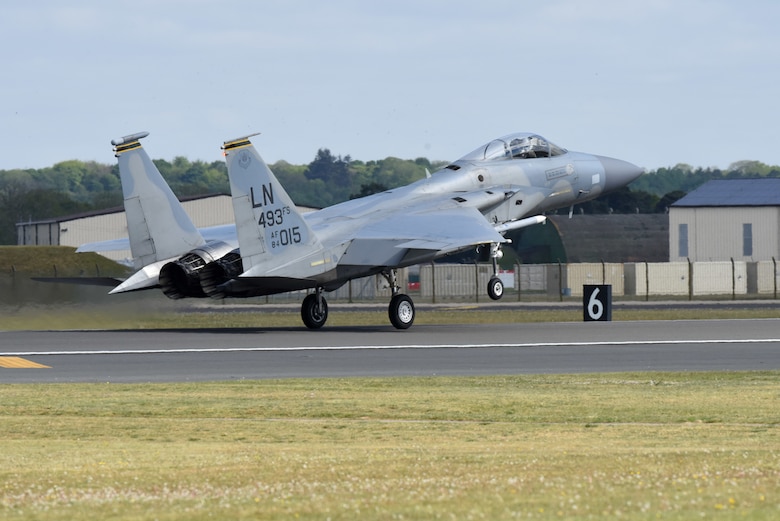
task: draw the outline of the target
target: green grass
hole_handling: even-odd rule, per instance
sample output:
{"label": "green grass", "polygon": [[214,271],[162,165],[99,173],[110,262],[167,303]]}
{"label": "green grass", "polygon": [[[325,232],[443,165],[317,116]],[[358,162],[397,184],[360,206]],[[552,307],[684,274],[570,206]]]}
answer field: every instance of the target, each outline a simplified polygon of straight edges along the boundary
{"label": "green grass", "polygon": [[[99,307],[72,305],[65,307],[30,306],[0,314],[0,330],[105,329],[220,328],[303,327],[298,309],[292,309],[287,312],[264,312],[260,306],[256,311],[236,312],[217,309],[205,312],[178,311],[167,308],[157,309],[155,305],[116,304]],[[437,324],[441,325],[470,323],[481,324],[582,321],[582,309],[541,310],[508,310],[476,309],[465,306],[453,309],[445,308],[418,310],[414,324]],[[707,319],[780,318],[780,310],[771,308],[757,309],[734,308],[710,309],[692,307],[688,309],[613,310],[613,320],[662,320]],[[332,308],[326,327],[349,326],[385,326],[389,324],[386,308],[379,308],[374,311],[343,311]]]}
{"label": "green grass", "polygon": [[0,518],[5,519],[539,519],[776,519],[780,513],[780,372],[740,373],[661,373],[453,378],[330,379],[134,385],[96,384],[0,385]]}
{"label": "green grass", "polygon": [[0,246],[0,275],[21,274],[44,277],[65,276],[127,276],[128,269],[96,253],[75,253],[75,248],[66,246]]}
{"label": "green grass", "polygon": [[[88,384],[0,385],[0,519],[386,519],[776,519],[780,514],[780,372],[682,374],[676,373],[446,378],[331,379],[147,385]],[[104,290],[49,290],[10,280],[2,290],[13,297],[0,314],[0,329],[302,327],[297,308],[285,313],[182,310],[164,299],[104,297]],[[460,308],[419,311],[416,324],[582,321],[582,310],[511,311],[479,309]],[[621,310],[616,301],[613,320],[664,319],[778,318],[778,310],[766,309]],[[327,325],[389,325],[385,308],[376,311],[344,312],[333,309]],[[40,274],[48,270],[52,257],[43,255],[26,268]],[[103,268],[71,267],[75,275],[109,274]],[[50,299],[66,304],[41,306]]]}

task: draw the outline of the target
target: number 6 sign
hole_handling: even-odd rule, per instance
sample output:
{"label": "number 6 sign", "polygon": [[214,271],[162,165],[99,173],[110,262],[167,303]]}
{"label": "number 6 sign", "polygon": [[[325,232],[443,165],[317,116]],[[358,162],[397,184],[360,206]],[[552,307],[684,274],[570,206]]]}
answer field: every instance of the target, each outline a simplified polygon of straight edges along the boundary
{"label": "number 6 sign", "polygon": [[584,321],[612,321],[612,285],[583,285],[583,303]]}

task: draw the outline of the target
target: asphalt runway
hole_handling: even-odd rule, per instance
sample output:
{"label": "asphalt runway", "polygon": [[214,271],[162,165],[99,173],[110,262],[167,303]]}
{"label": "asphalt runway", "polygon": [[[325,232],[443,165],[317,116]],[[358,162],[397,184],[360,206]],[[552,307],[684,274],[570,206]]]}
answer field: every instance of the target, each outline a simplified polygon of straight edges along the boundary
{"label": "asphalt runway", "polygon": [[326,327],[317,332],[299,328],[267,328],[131,331],[0,331],[0,383],[59,382],[171,382],[282,378],[385,376],[480,375],[647,371],[780,370],[780,319],[747,320],[529,323],[490,325],[417,325],[403,332],[389,326],[359,327]]}

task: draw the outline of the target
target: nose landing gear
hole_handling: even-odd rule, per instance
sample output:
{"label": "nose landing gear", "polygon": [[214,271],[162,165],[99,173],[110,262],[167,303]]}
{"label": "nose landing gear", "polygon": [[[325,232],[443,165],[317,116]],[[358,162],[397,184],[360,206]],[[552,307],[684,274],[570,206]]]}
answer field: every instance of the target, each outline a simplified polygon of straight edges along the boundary
{"label": "nose landing gear", "polygon": [[503,257],[503,253],[500,248],[500,244],[496,243],[490,244],[490,253],[489,253],[492,263],[493,273],[488,283],[487,292],[489,297],[493,300],[499,300],[502,298],[504,291],[504,284],[498,276],[498,260]]}

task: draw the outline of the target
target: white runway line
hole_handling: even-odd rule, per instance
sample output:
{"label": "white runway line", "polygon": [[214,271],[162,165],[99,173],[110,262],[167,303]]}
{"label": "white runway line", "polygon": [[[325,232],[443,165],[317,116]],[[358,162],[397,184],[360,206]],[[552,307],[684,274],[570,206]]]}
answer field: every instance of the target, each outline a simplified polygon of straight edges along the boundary
{"label": "white runway line", "polygon": [[570,342],[512,343],[458,344],[399,344],[377,345],[327,346],[260,347],[224,347],[202,348],[161,349],[109,350],[55,351],[25,351],[0,353],[0,356],[16,357],[39,356],[128,355],[137,354],[178,354],[211,353],[268,352],[375,350],[426,349],[463,349],[573,347],[617,346],[630,346],[698,344],[734,344],[738,343],[757,344],[768,344],[775,343],[780,344],[780,338],[773,339],[730,339],[666,340],[610,341]]}

